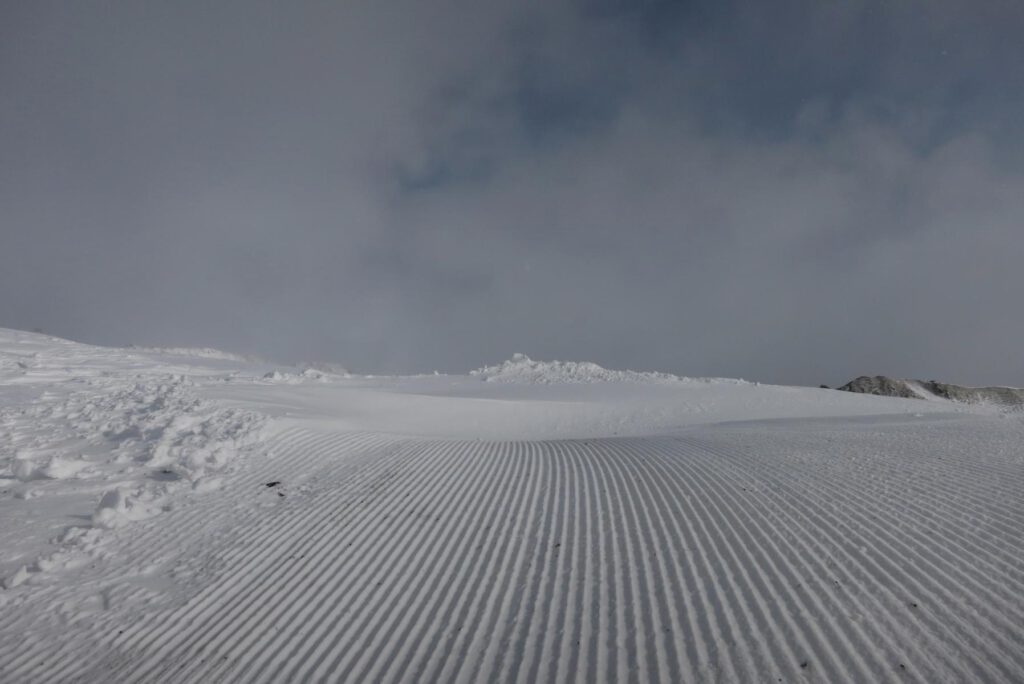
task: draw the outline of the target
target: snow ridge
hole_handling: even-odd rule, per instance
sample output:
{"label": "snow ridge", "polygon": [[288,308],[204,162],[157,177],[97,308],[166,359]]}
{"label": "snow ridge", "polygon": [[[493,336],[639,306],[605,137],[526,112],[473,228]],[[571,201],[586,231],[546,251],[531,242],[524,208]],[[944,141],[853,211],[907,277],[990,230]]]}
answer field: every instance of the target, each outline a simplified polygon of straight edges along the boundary
{"label": "snow ridge", "polygon": [[931,400],[945,400],[1008,411],[1024,411],[1024,389],[999,386],[981,387],[972,387],[939,382],[934,380],[896,379],[883,376],[861,376],[838,388],[841,391],[895,397]]}
{"label": "snow ridge", "polygon": [[129,352],[159,355],[191,357],[201,359],[207,359],[242,362],[259,361],[259,357],[251,355],[243,355],[206,347],[152,347],[132,345],[126,348]]}
{"label": "snow ridge", "polygon": [[628,370],[610,370],[591,362],[536,361],[522,353],[515,353],[511,359],[497,365],[487,366],[471,371],[470,375],[489,382],[535,384],[586,384],[611,382],[650,383],[712,382],[744,383],[742,380],[698,379],[684,377],[658,372],[640,372]]}

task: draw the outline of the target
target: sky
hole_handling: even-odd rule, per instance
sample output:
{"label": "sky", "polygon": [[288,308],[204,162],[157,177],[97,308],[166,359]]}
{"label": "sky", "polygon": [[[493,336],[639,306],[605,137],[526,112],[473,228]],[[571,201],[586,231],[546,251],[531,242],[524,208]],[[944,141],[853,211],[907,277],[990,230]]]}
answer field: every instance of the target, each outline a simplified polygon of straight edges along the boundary
{"label": "sky", "polygon": [[1024,387],[1024,4],[1013,0],[805,0],[545,0],[415,0],[154,2],[11,0],[0,3],[0,325],[108,345],[212,346],[287,361],[334,361],[358,372],[461,372],[523,353],[539,359],[590,360],[608,367],[797,384],[840,384],[863,373]]}

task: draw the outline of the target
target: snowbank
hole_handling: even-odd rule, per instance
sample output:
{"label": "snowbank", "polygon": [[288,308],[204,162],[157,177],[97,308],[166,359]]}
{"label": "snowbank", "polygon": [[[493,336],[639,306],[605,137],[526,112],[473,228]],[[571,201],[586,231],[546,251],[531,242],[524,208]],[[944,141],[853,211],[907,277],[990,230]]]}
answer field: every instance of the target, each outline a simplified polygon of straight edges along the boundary
{"label": "snowbank", "polygon": [[[610,370],[590,362],[536,361],[521,353],[515,353],[511,359],[497,365],[484,367],[470,372],[471,375],[488,382],[539,384],[556,384],[560,383],[583,384],[611,382],[653,383],[667,383],[694,382],[694,379],[656,372],[639,372],[627,370]],[[728,380],[732,383],[743,383],[739,380]],[[706,378],[696,381],[709,382]]]}
{"label": "snowbank", "polygon": [[261,377],[264,382],[276,384],[298,384],[311,381],[316,382],[324,382],[329,379],[327,374],[311,368],[307,368],[297,373],[293,372],[276,370],[267,372]]}

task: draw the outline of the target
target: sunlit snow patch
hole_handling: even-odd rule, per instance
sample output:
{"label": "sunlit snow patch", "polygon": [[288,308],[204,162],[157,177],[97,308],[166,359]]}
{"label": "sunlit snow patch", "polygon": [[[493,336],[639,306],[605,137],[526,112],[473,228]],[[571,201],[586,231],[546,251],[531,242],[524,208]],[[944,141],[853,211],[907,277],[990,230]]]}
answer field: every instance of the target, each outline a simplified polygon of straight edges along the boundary
{"label": "sunlit snow patch", "polygon": [[[659,383],[702,382],[710,382],[710,379],[695,379],[657,372],[640,372],[628,370],[610,370],[591,362],[535,361],[522,353],[515,353],[511,359],[497,365],[487,366],[470,372],[471,375],[488,382],[522,383],[533,384],[583,384],[607,382]],[[715,379],[716,382],[743,383],[743,380],[727,380]]]}

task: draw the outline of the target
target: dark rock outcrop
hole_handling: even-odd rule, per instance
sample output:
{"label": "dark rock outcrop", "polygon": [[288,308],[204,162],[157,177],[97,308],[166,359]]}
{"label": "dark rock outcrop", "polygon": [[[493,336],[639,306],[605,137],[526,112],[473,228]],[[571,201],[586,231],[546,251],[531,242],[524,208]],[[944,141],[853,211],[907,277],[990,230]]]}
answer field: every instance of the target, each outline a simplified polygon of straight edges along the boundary
{"label": "dark rock outcrop", "polygon": [[974,388],[942,383],[932,380],[917,382],[926,391],[939,397],[954,401],[969,403],[977,403],[982,402],[1011,407],[1024,407],[1024,390],[1005,387],[984,387]]}
{"label": "dark rock outcrop", "polygon": [[968,387],[939,382],[934,380],[927,381],[894,379],[884,376],[862,376],[837,389],[844,391],[894,397],[925,399],[931,396],[961,403],[986,403],[1018,410],[1024,408],[1024,389],[1001,387]]}
{"label": "dark rock outcrop", "polygon": [[910,398],[922,398],[920,394],[913,391],[905,381],[889,378],[885,376],[862,376],[838,388],[841,391],[869,394],[883,396]]}

